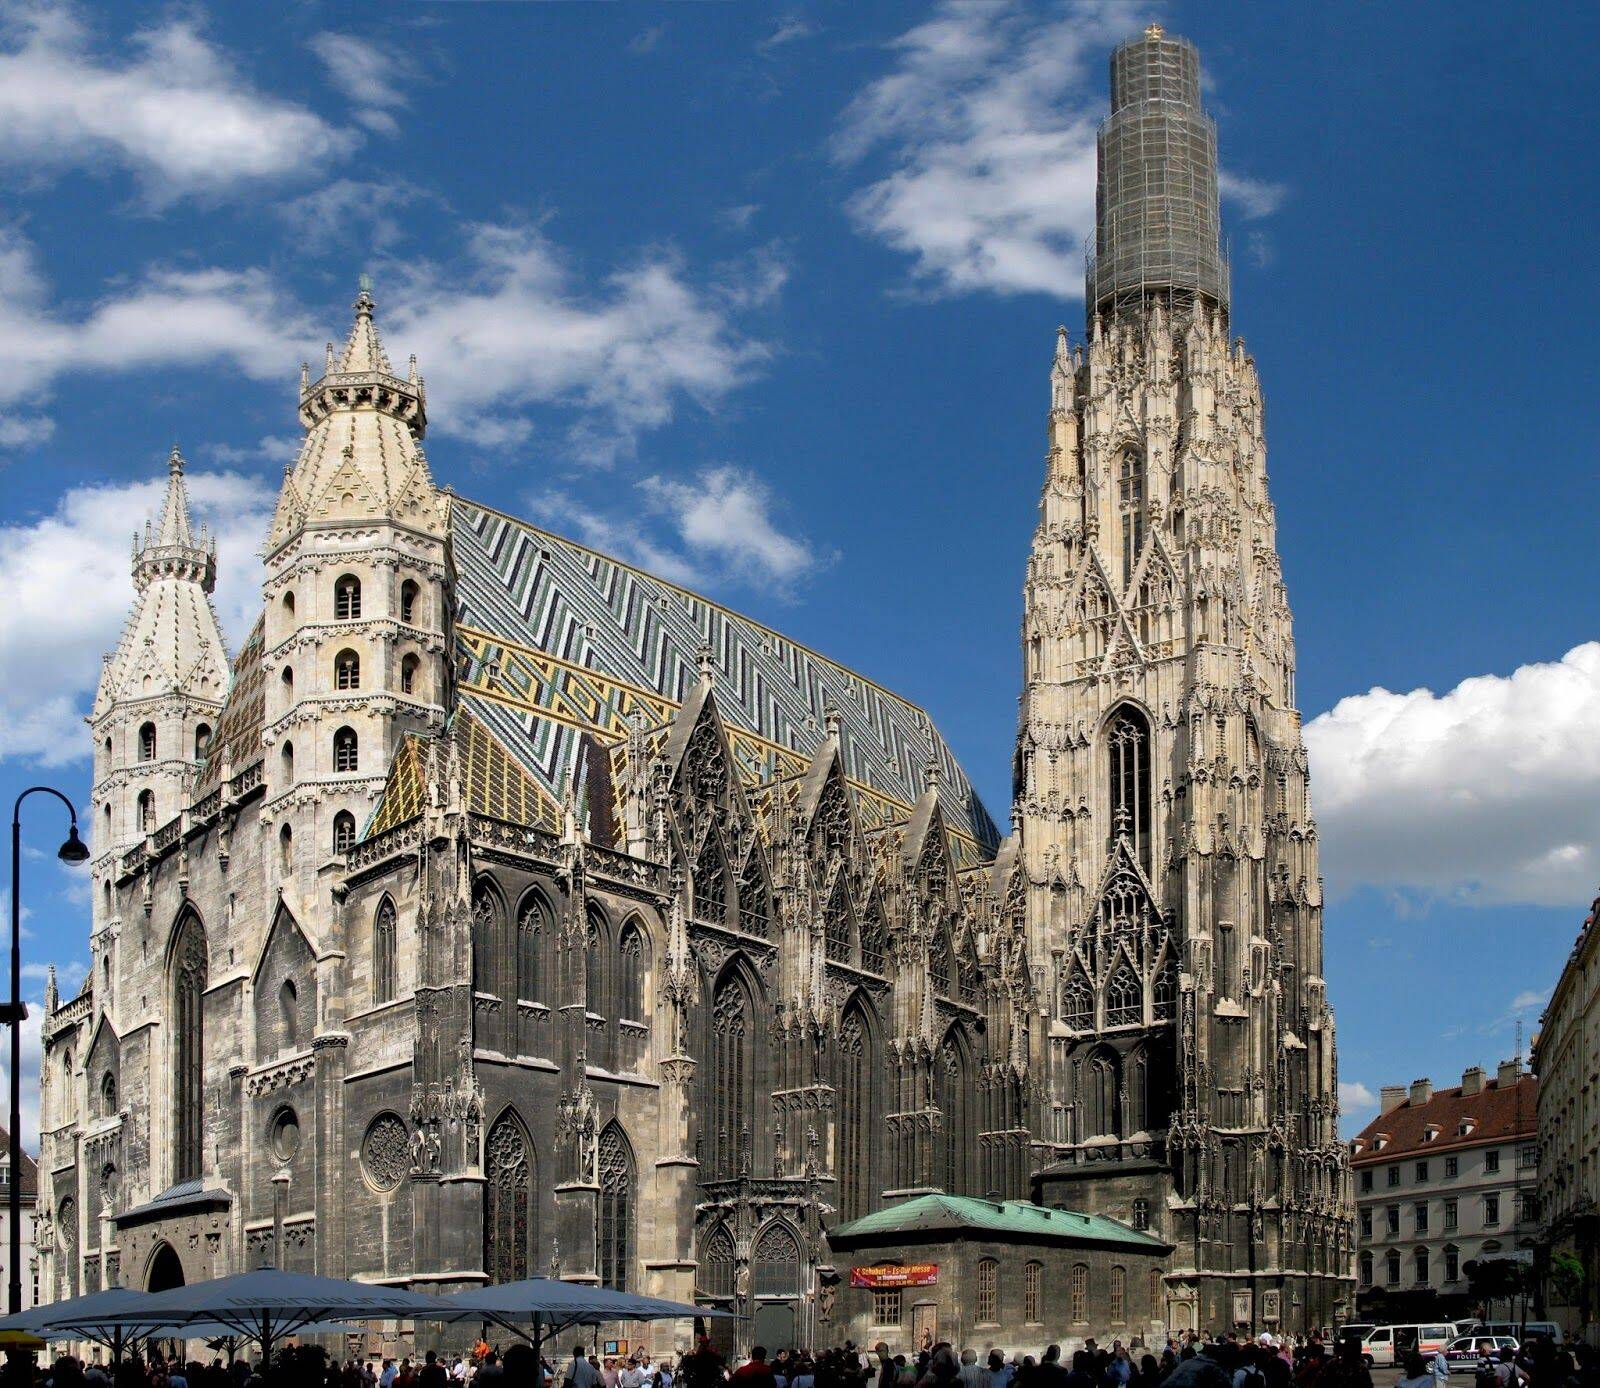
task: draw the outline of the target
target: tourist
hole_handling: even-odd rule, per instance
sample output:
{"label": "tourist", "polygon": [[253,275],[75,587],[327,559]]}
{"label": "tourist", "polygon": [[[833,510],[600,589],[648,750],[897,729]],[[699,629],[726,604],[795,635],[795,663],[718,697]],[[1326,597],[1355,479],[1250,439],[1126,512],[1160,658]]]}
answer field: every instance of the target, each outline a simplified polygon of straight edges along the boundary
{"label": "tourist", "polygon": [[1404,1352],[1401,1358],[1401,1370],[1396,1379],[1396,1388],[1435,1388],[1434,1377],[1422,1355],[1414,1350]]}
{"label": "tourist", "polygon": [[587,1354],[586,1346],[580,1343],[574,1346],[572,1363],[568,1367],[564,1381],[571,1388],[596,1388],[599,1376]]}
{"label": "tourist", "polygon": [[742,1388],[775,1388],[775,1378],[772,1369],[767,1361],[767,1351],[765,1347],[758,1345],[752,1348],[750,1360],[733,1373],[731,1381]]}

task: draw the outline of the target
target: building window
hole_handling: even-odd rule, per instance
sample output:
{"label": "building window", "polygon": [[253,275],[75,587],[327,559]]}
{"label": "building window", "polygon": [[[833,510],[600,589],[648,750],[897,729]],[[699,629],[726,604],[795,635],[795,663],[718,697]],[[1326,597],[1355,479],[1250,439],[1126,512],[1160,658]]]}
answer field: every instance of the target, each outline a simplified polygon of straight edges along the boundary
{"label": "building window", "polygon": [[617,1016],[631,1020],[641,1020],[644,1016],[644,960],[643,937],[636,923],[631,922],[624,927],[619,938],[617,988]]}
{"label": "building window", "polygon": [[360,659],[355,651],[347,649],[340,652],[335,661],[335,689],[340,690],[354,690],[360,688]]}
{"label": "building window", "polygon": [[1459,1251],[1453,1246],[1446,1246],[1443,1252],[1444,1260],[1444,1283],[1451,1284],[1457,1282],[1460,1276]]}
{"label": "building window", "polygon": [[202,723],[196,726],[194,737],[194,760],[203,760],[208,754],[212,731],[210,725]]}
{"label": "building window", "polygon": [[705,1294],[716,1299],[728,1299],[736,1294],[736,1253],[733,1239],[725,1224],[718,1223],[703,1242],[700,1261],[700,1284]]}
{"label": "building window", "polygon": [[413,580],[408,580],[403,583],[401,590],[400,611],[401,620],[408,624],[416,624],[418,599],[420,590],[418,584]]}
{"label": "building window", "polygon": [[204,1087],[204,1021],[203,998],[208,979],[208,955],[204,931],[198,916],[190,912],[179,925],[172,961],[173,1113],[173,1182],[195,1179],[202,1174]]}
{"label": "building window", "polygon": [[1458,1226],[1458,1201],[1454,1198],[1448,1198],[1443,1201],[1442,1226],[1445,1230],[1455,1230]]}
{"label": "building window", "polygon": [[1370,1207],[1363,1207],[1360,1211],[1360,1224],[1361,1236],[1366,1239],[1371,1237],[1373,1228],[1372,1211]]}
{"label": "building window", "polygon": [[1400,1216],[1399,1206],[1390,1204],[1386,1209],[1386,1227],[1389,1235],[1399,1234]]}
{"label": "building window", "polygon": [[902,1320],[902,1291],[898,1289],[874,1289],[872,1293],[872,1322],[875,1327],[898,1327]]}
{"label": "building window", "polygon": [[1149,871],[1150,805],[1150,737],[1148,724],[1137,711],[1124,706],[1115,714],[1108,731],[1111,797],[1110,806],[1110,826],[1113,839],[1125,835],[1129,840],[1141,865]]}
{"label": "building window", "polygon": [[739,1174],[739,1157],[754,1103],[753,1074],[747,1051],[752,1031],[752,1009],[747,991],[739,977],[726,976],[716,991],[711,1011],[712,1042],[710,1075],[711,1119],[711,1156],[709,1175],[714,1179],[731,1179]]}
{"label": "building window", "polygon": [[1533,1170],[1537,1168],[1537,1148],[1531,1144],[1518,1149],[1518,1167],[1522,1170]]}
{"label": "building window", "polygon": [[333,768],[336,773],[355,772],[358,768],[358,743],[356,733],[348,728],[342,728],[335,733],[333,744]]}
{"label": "building window", "polygon": [[1426,1182],[1429,1178],[1429,1163],[1425,1160],[1415,1162],[1415,1180],[1418,1182]]}
{"label": "building window", "polygon": [[971,1135],[975,1125],[971,1122],[974,1106],[966,1047],[953,1027],[942,1042],[936,1066],[939,1088],[937,1097],[942,1117],[942,1185],[947,1194],[966,1195],[971,1186],[970,1173]]}
{"label": "building window", "polygon": [[871,1201],[871,1159],[873,1155],[875,1115],[871,1096],[873,1057],[870,1029],[860,1003],[853,1003],[845,1015],[838,1033],[836,1086],[838,1108],[836,1168],[839,1172],[840,1212],[843,1219],[853,1219],[868,1213]]}
{"label": "building window", "polygon": [[373,994],[375,1003],[383,1003],[393,1000],[396,990],[396,946],[397,924],[395,908],[391,900],[385,897],[375,917],[373,943]]}
{"label": "building window", "polygon": [[1415,1233],[1426,1234],[1428,1230],[1428,1207],[1426,1202],[1415,1202],[1413,1208]]}
{"label": "building window", "polygon": [[1428,1255],[1426,1249],[1416,1249],[1413,1256],[1414,1268],[1414,1280],[1417,1285],[1427,1285],[1429,1278],[1429,1268]]}
{"label": "building window", "polygon": [[1107,988],[1106,1003],[1106,1022],[1108,1026],[1139,1024],[1143,1019],[1142,991],[1137,977],[1125,959],[1112,978]]}
{"label": "building window", "polygon": [[1398,1165],[1392,1165],[1387,1168],[1386,1177],[1387,1186],[1391,1188],[1400,1186],[1400,1169]]}
{"label": "building window", "polygon": [[1134,566],[1143,543],[1144,503],[1144,464],[1138,450],[1130,448],[1121,453],[1118,468],[1118,495],[1122,534],[1122,581],[1124,590],[1130,585]]}
{"label": "building window", "polygon": [[1386,1282],[1390,1287],[1399,1285],[1401,1274],[1401,1254],[1397,1251],[1391,1250],[1386,1257]]}
{"label": "building window", "polygon": [[1459,1159],[1453,1155],[1445,1159],[1445,1175],[1446,1179],[1452,1179],[1457,1177],[1459,1173]]}
{"label": "building window", "polygon": [[157,737],[156,728],[153,722],[147,722],[141,726],[139,736],[140,760],[146,762],[155,760],[157,753]]}
{"label": "building window", "polygon": [[153,833],[156,827],[155,803],[153,791],[146,789],[139,794],[137,803],[138,809],[139,828],[142,833],[148,834]]}
{"label": "building window", "polygon": [[[842,869],[835,878],[823,920],[825,956],[832,962],[851,963],[853,936],[850,905],[845,875]],[[941,947],[936,941],[933,948],[938,951]]]}
{"label": "building window", "polygon": [[114,1116],[117,1111],[117,1103],[118,1097],[116,1076],[108,1070],[103,1077],[101,1085],[101,1110],[102,1116],[109,1117]]}
{"label": "building window", "polygon": [[1126,1270],[1120,1266],[1114,1266],[1110,1269],[1109,1282],[1108,1313],[1110,1321],[1115,1324],[1124,1322],[1126,1318]]}
{"label": "building window", "polygon": [[361,617],[361,585],[359,579],[352,575],[347,574],[336,581],[334,593],[334,617],[339,620],[355,619]]}
{"label": "building window", "polygon": [[408,654],[402,659],[400,671],[401,693],[412,694],[416,692],[416,678],[420,663],[418,657],[414,654]]}
{"label": "building window", "polygon": [[1500,1198],[1498,1193],[1485,1194],[1483,1199],[1484,1209],[1484,1227],[1489,1228],[1498,1226],[1500,1222]]}
{"label": "building window", "polygon": [[294,748],[291,741],[285,741],[280,750],[280,760],[283,779],[286,786],[294,782]]}
{"label": "building window", "polygon": [[278,1000],[281,1026],[284,1046],[292,1049],[298,1044],[298,999],[296,986],[291,979],[285,979],[280,988]]}
{"label": "building window", "polygon": [[1485,1152],[1484,1161],[1484,1170],[1489,1173],[1497,1173],[1500,1169],[1500,1151],[1496,1149],[1490,1149]]}
{"label": "building window", "polygon": [[356,826],[354,816],[347,811],[340,811],[335,816],[333,826],[333,850],[336,854],[349,852],[354,847],[356,836]]}
{"label": "building window", "polygon": [[484,1265],[492,1283],[519,1281],[528,1277],[536,1242],[537,1190],[533,1149],[521,1122],[509,1111],[496,1120],[485,1145],[485,1169]]}
{"label": "building window", "polygon": [[998,1317],[998,1261],[991,1258],[983,1258],[977,1263],[976,1320],[978,1324],[995,1324]]}
{"label": "building window", "polygon": [[1079,1263],[1072,1266],[1070,1277],[1069,1317],[1073,1324],[1087,1323],[1088,1281],[1089,1271],[1087,1265]]}
{"label": "building window", "polygon": [[1138,1230],[1148,1230],[1150,1226],[1149,1213],[1149,1201],[1143,1198],[1137,1198],[1132,1203],[1132,1210],[1131,1221],[1132,1227]]}
{"label": "building window", "polygon": [[1094,1024],[1094,1002],[1091,988],[1081,971],[1075,969],[1063,990],[1061,1013],[1063,1022],[1073,1030],[1089,1030]]}
{"label": "building window", "polygon": [[517,970],[516,995],[520,1000],[535,1001],[541,996],[540,969],[540,953],[542,940],[547,933],[549,915],[542,900],[530,894],[522,903],[517,922]]}
{"label": "building window", "polygon": [[1024,1317],[1026,1324],[1041,1324],[1040,1308],[1041,1302],[1042,1264],[1036,1261],[1030,1261],[1025,1264],[1024,1295]]}
{"label": "building window", "polygon": [[280,827],[279,842],[280,872],[285,875],[292,873],[294,865],[293,852],[293,833],[292,828],[289,824],[285,824]]}
{"label": "building window", "polygon": [[1537,1195],[1532,1191],[1524,1190],[1517,1193],[1517,1223],[1527,1224],[1537,1222],[1538,1216],[1538,1206]]}
{"label": "building window", "polygon": [[1365,1193],[1373,1191],[1373,1173],[1370,1169],[1363,1169],[1360,1173],[1360,1190]]}
{"label": "building window", "polygon": [[1363,1286],[1371,1286],[1373,1282],[1373,1272],[1374,1264],[1373,1255],[1370,1250],[1363,1250],[1360,1254],[1360,1281]]}
{"label": "building window", "polygon": [[630,1279],[633,1161],[626,1139],[614,1120],[601,1135],[598,1151],[600,1187],[597,1217],[597,1264],[601,1285],[626,1292]]}
{"label": "building window", "polygon": [[693,876],[693,906],[696,917],[709,923],[724,926],[727,922],[727,886],[725,860],[714,836],[708,836],[698,859]]}

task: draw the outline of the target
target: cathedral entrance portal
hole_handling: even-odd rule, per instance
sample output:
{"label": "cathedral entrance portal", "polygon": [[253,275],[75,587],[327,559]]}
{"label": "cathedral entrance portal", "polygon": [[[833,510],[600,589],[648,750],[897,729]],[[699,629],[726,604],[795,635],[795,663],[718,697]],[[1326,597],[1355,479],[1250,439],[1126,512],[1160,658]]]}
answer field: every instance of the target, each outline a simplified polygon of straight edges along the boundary
{"label": "cathedral entrance portal", "polygon": [[186,1285],[186,1280],[181,1261],[170,1244],[163,1242],[156,1251],[151,1261],[147,1281],[147,1290],[152,1293],[170,1290]]}
{"label": "cathedral entrance portal", "polygon": [[756,1308],[754,1318],[754,1343],[768,1348],[770,1354],[775,1354],[778,1349],[795,1347],[799,1342],[796,1336],[796,1303],[792,1301],[761,1301]]}

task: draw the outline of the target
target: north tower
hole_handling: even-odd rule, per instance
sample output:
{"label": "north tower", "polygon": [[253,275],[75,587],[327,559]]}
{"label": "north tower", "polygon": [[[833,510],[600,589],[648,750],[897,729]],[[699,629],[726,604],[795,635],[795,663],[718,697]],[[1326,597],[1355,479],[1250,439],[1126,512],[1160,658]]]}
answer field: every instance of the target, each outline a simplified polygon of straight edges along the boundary
{"label": "north tower", "polygon": [[1026,879],[1029,954],[1044,976],[1039,999],[1049,1027],[1040,1199],[1149,1226],[1177,1246],[1164,1294],[1168,1327],[1328,1325],[1351,1291],[1352,1219],[1347,1158],[1338,1140],[1334,1027],[1322,975],[1321,888],[1294,679],[1295,649],[1267,487],[1261,389],[1254,362],[1229,334],[1229,277],[1221,246],[1215,125],[1201,108],[1197,50],[1153,25],[1111,56],[1111,114],[1099,131],[1096,237],[1086,282],[1087,342],[1074,349],[1061,329],[1052,370],[1047,474],[1025,582],[1023,699],[1014,769],[1014,815]]}

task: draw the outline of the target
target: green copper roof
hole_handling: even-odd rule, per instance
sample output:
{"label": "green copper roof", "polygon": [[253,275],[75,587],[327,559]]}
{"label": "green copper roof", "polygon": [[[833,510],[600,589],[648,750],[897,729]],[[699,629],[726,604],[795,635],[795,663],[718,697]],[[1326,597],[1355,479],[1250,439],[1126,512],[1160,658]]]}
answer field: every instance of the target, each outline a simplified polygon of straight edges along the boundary
{"label": "green copper roof", "polygon": [[1107,1217],[1050,1208],[1023,1201],[1002,1202],[933,1193],[879,1210],[829,1230],[830,1243],[882,1241],[898,1235],[972,1231],[1055,1242],[1112,1244],[1132,1247],[1155,1253],[1165,1250],[1169,1245],[1153,1235]]}

